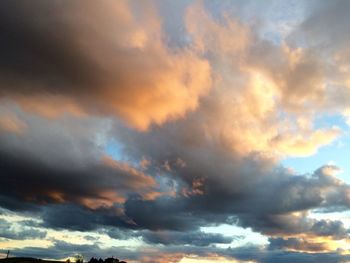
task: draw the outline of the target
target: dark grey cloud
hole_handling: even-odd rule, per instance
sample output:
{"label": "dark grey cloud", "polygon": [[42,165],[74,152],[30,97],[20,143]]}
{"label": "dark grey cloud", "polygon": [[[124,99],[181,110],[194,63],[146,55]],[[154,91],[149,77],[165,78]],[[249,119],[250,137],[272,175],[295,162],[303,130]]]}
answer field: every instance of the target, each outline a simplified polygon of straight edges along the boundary
{"label": "dark grey cloud", "polygon": [[[88,72],[91,74],[95,71],[90,67],[91,63],[82,53],[79,49],[78,43],[74,42],[70,36],[73,30],[69,25],[60,23],[57,15],[53,12],[55,8],[61,9],[64,4],[57,1],[50,3],[43,1],[38,1],[32,5],[24,4],[22,5],[15,1],[3,1],[1,9],[1,55],[3,59],[0,65],[1,70],[2,90],[2,95],[9,90],[9,85],[15,83],[15,78],[21,84],[14,89],[15,92],[23,92],[27,95],[36,90],[35,85],[41,91],[48,89],[62,89],[62,92],[68,92],[75,83],[83,82],[87,84],[86,79],[83,75]],[[66,3],[68,9],[74,8],[74,4],[70,4]],[[62,28],[62,30],[53,31],[52,27]]]}
{"label": "dark grey cloud", "polygon": [[122,240],[126,240],[131,238],[138,237],[141,235],[141,232],[132,230],[125,228],[120,228],[114,227],[107,230],[105,229],[99,232],[101,233],[104,233],[108,235],[110,237],[114,239]]}
{"label": "dark grey cloud", "polygon": [[154,232],[148,231],[142,233],[143,240],[149,243],[168,245],[190,245],[195,246],[204,247],[208,246],[212,244],[230,244],[234,240],[240,237],[234,237],[224,236],[220,234],[206,233],[199,231],[184,232],[170,231],[156,231]]}
{"label": "dark grey cloud", "polygon": [[[206,137],[201,136],[201,128],[196,121],[202,116],[194,114],[193,118],[154,129],[151,133],[143,134],[136,132],[125,132],[118,130],[119,140],[124,143],[126,152],[137,159],[145,156],[151,160],[153,167],[157,167],[177,182],[179,194],[176,198],[172,197],[162,198],[152,201],[134,200],[130,199],[125,204],[125,213],[137,223],[151,229],[170,229],[174,230],[189,229],[200,222],[205,225],[209,222],[222,223],[226,222],[237,223],[244,227],[251,227],[256,231],[268,234],[297,234],[307,232],[318,234],[334,232],[334,238],[343,237],[348,234],[342,225],[337,222],[331,223],[323,221],[312,220],[302,213],[298,216],[293,216],[292,213],[315,209],[334,210],[347,210],[349,206],[348,192],[349,186],[335,178],[332,174],[338,170],[333,166],[325,166],[308,175],[294,175],[282,167],[278,167],[269,160],[257,155],[241,158],[233,152],[228,152],[218,137],[215,141],[216,134]],[[186,165],[180,167],[176,165],[176,160],[180,158]],[[171,169],[164,169],[164,163],[168,164]],[[194,186],[199,188],[195,195]]]}
{"label": "dark grey cloud", "polygon": [[24,201],[20,198],[18,198],[11,196],[0,196],[0,199],[1,207],[9,209],[13,211],[36,211],[40,210],[40,206],[39,206],[36,204],[31,203],[27,202],[22,202]]}
{"label": "dark grey cloud", "polygon": [[[124,196],[128,188],[147,187],[155,185],[154,180],[143,175],[132,174],[131,170],[127,171],[122,168],[112,167],[99,163],[96,159],[95,163],[90,163],[89,166],[80,168],[76,167],[64,168],[52,167],[40,161],[24,155],[20,153],[13,154],[0,151],[0,168],[2,171],[0,178],[0,184],[1,196],[17,198],[24,200],[30,200],[30,203],[59,203],[63,201],[71,201],[84,204],[84,198],[95,200],[104,199],[103,195],[105,191],[115,191],[116,195]],[[107,201],[109,197],[104,197]],[[96,179],[98,175],[99,180]]]}
{"label": "dark grey cloud", "polygon": [[23,135],[19,136],[9,133],[0,133],[0,154],[1,158],[0,163],[1,170],[0,179],[0,201],[2,206],[14,210],[38,210],[38,205],[67,202],[79,203],[85,207],[96,208],[103,206],[111,206],[115,203],[121,202],[130,194],[136,194],[143,195],[157,192],[158,186],[153,177],[145,174],[130,164],[114,161],[106,155],[104,148],[105,142],[108,131],[108,122],[103,120],[85,119],[79,120],[68,117],[51,122],[43,118],[33,116],[22,111],[15,107],[11,107],[23,119],[31,124]]}
{"label": "dark grey cloud", "polygon": [[66,229],[82,231],[95,230],[102,227],[107,226],[112,226],[124,228],[130,228],[132,229],[136,227],[124,217],[117,214],[115,212],[119,207],[106,208],[102,208],[94,210],[82,207],[76,204],[55,204],[43,207],[39,215],[43,220],[42,226],[49,228],[58,229]]}
{"label": "dark grey cloud", "polygon": [[132,230],[125,228],[124,229],[116,227],[101,231],[101,233],[106,233],[109,237],[120,240],[125,240],[133,238],[142,238],[143,241],[150,244],[161,245],[175,245],[173,246],[189,245],[201,247],[206,247],[210,245],[219,244],[230,244],[231,242],[244,238],[241,236],[226,236],[221,234],[213,233],[206,233],[199,230],[195,231],[185,231],[153,230]]}
{"label": "dark grey cloud", "polygon": [[154,201],[143,201],[139,199],[129,199],[125,204],[125,211],[126,215],[134,221],[136,225],[146,229],[157,230],[166,229],[182,231],[187,230],[196,229],[205,222],[199,218],[195,218],[193,214],[189,214],[187,206],[187,200],[178,198],[165,197],[163,198],[159,198]]}

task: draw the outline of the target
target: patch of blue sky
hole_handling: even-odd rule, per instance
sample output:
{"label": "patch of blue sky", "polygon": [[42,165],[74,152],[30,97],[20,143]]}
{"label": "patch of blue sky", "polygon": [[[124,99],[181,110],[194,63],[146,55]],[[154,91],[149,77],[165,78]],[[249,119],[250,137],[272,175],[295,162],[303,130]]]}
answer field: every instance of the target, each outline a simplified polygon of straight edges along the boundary
{"label": "patch of blue sky", "polygon": [[322,113],[322,114],[317,115],[314,123],[314,127],[318,129],[319,128],[328,128],[334,126],[336,126],[340,128],[344,131],[349,130],[349,127],[344,116],[340,114]]}
{"label": "patch of blue sky", "polygon": [[105,149],[105,153],[113,159],[117,161],[124,162],[129,164],[135,167],[138,167],[140,164],[140,160],[133,159],[127,154],[125,152],[123,148],[123,144],[114,139],[111,139],[111,140],[107,142],[104,151]]}
{"label": "patch of blue sky", "polygon": [[105,151],[111,158],[112,158],[115,160],[125,160],[125,156],[124,156],[122,148],[122,144],[117,141],[113,139],[114,140],[110,140],[107,144],[106,142]]}
{"label": "patch of blue sky", "polygon": [[339,167],[343,171],[336,176],[348,183],[350,183],[350,164],[349,160],[350,156],[350,137],[349,128],[345,121],[344,117],[340,115],[328,114],[316,117],[315,124],[315,129],[330,128],[336,126],[342,130],[342,134],[335,141],[328,145],[322,147],[318,149],[317,153],[311,156],[303,157],[292,157],[282,160],[282,165],[292,168],[296,173],[300,174],[304,174],[311,173],[323,165],[328,164],[333,164]]}

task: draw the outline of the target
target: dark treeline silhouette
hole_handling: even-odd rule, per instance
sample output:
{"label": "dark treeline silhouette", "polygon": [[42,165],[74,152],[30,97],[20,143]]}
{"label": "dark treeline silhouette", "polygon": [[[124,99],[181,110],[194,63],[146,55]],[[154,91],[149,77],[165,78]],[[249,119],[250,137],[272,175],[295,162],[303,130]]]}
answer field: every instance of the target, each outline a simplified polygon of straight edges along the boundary
{"label": "dark treeline silhouette", "polygon": [[113,257],[109,258],[107,258],[104,260],[101,258],[98,259],[93,257],[87,262],[90,263],[128,263],[124,261],[120,261],[119,259]]}

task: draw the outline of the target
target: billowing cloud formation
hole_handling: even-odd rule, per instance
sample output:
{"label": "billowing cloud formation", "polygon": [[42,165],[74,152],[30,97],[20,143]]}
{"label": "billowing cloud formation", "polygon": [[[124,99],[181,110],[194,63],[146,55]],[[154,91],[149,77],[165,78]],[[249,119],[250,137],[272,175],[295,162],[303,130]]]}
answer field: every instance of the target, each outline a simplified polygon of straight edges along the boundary
{"label": "billowing cloud formation", "polygon": [[[106,1],[97,2],[39,1],[30,4],[7,1],[1,3],[0,84],[0,208],[1,235],[8,240],[25,241],[29,239],[44,238],[46,249],[25,244],[14,248],[12,243],[6,243],[18,255],[60,258],[79,252],[87,257],[115,253],[121,258],[134,262],[177,262],[191,256],[263,262],[320,262],[320,258],[332,262],[348,261],[345,251],[349,246],[349,226],[347,220],[319,217],[334,212],[343,213],[350,208],[350,185],[336,176],[341,170],[334,164],[319,164],[319,168],[305,175],[281,166],[280,160],[289,156],[308,156],[316,154],[319,148],[332,143],[346,133],[345,122],[337,126],[328,122],[329,115],[344,118],[349,116],[348,100],[347,37],[332,32],[337,42],[332,46],[320,25],[323,17],[332,24],[334,19],[343,25],[347,18],[340,8],[342,1],[322,3],[296,26],[280,39],[265,34],[263,24],[259,26],[249,19],[249,12],[257,13],[249,4],[197,1],[193,2],[149,1],[136,4],[132,1]],[[205,227],[218,227],[224,224],[250,230],[266,237],[266,243],[254,245],[244,243],[245,235],[206,232]],[[11,220],[19,215],[36,218],[35,224],[17,220],[17,228],[8,227]],[[73,238],[70,244],[58,231],[77,237],[79,232],[87,232],[84,243]],[[311,43],[305,40],[305,32],[313,35]],[[306,11],[313,4],[302,5]],[[170,6],[177,17],[169,14]],[[338,26],[339,31],[346,31],[346,27]],[[330,12],[340,14],[335,18]]]}
{"label": "billowing cloud formation", "polygon": [[[202,110],[199,114],[205,124],[210,126],[210,132],[221,133],[222,140],[226,141],[227,145],[242,153],[263,152],[270,154],[300,156],[307,156],[315,153],[319,147],[330,143],[341,134],[337,127],[330,127],[326,129],[314,128],[314,120],[317,110],[329,104],[333,97],[328,95],[324,86],[326,74],[323,70],[327,65],[308,49],[296,48],[285,43],[278,44],[258,37],[258,32],[224,14],[219,22],[207,11],[203,5],[197,3],[187,9],[186,16],[186,25],[198,50],[210,58],[213,73],[215,77],[215,89],[210,96],[204,98]],[[203,21],[199,25],[196,21]]]}
{"label": "billowing cloud formation", "polygon": [[[152,4],[145,3],[139,7],[133,6],[126,1],[105,1],[98,3],[91,1],[85,2],[82,9],[79,3],[38,1],[31,4],[23,4],[11,1],[2,2],[2,31],[0,52],[2,57],[1,67],[1,96],[15,99],[24,108],[51,117],[67,112],[78,114],[87,113],[117,115],[139,129],[145,129],[152,123],[160,124],[167,120],[183,117],[187,111],[196,109],[199,98],[209,91],[211,79],[208,61],[199,57],[188,48],[176,51],[169,50],[166,46],[157,14]],[[140,18],[136,16],[142,8],[144,10]]]}
{"label": "billowing cloud formation", "polygon": [[[23,135],[19,135],[11,133],[4,133],[0,135],[0,139],[2,147],[0,151],[1,158],[0,165],[2,173],[0,180],[1,196],[6,199],[10,196],[19,202],[20,206],[34,202],[46,204],[55,203],[76,202],[92,209],[100,207],[109,207],[115,204],[124,202],[128,195],[137,193],[147,199],[151,199],[159,195],[158,185],[154,178],[144,173],[136,167],[125,162],[114,160],[103,152],[95,133],[97,127],[108,130],[108,123],[101,121],[84,120],[78,124],[68,119],[63,119],[51,126],[44,129],[46,120],[33,116],[27,120],[32,124]],[[9,206],[16,205],[10,201]],[[56,134],[54,139],[50,136]],[[24,118],[28,115],[21,114]],[[65,128],[61,128],[63,124]]]}

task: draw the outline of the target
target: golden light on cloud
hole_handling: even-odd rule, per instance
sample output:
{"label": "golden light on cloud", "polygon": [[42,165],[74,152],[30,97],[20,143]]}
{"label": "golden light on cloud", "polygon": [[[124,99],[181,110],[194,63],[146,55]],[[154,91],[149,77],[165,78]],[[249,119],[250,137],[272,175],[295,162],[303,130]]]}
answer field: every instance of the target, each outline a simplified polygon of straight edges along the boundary
{"label": "golden light on cloud", "polygon": [[0,113],[0,130],[7,132],[13,133],[18,135],[22,134],[25,130],[27,126],[25,122],[21,120],[14,114],[10,112],[6,113],[5,111],[4,113]]}
{"label": "golden light on cloud", "polygon": [[[168,121],[183,118],[187,113],[193,111],[198,107],[200,98],[207,95],[212,85],[210,63],[203,57],[194,52],[191,47],[185,47],[175,52],[169,49],[165,41],[161,26],[161,21],[159,15],[151,2],[142,4],[142,19],[138,18],[133,11],[133,5],[127,1],[104,1],[104,8],[100,9],[98,3],[88,2],[82,10],[78,4],[70,3],[67,16],[75,17],[66,28],[65,32],[56,32],[73,40],[72,46],[77,46],[78,50],[73,55],[84,59],[85,63],[80,66],[79,61],[72,61],[66,68],[72,68],[74,72],[70,74],[62,74],[54,81],[50,76],[36,80],[37,84],[31,85],[20,82],[25,88],[25,94],[12,93],[9,89],[3,90],[0,95],[10,97],[18,103],[24,110],[50,118],[57,118],[66,113],[78,117],[89,115],[105,116],[121,118],[131,127],[141,130],[147,130],[152,123],[160,125]],[[59,16],[51,16],[52,23],[61,23],[65,25],[64,18]],[[91,21],[86,19],[86,16],[95,18]],[[69,69],[62,68],[63,73]]]}
{"label": "golden light on cloud", "polygon": [[273,138],[272,143],[271,141],[271,146],[275,148],[277,152],[283,155],[296,156],[309,156],[315,154],[318,148],[322,146],[327,145],[334,141],[341,133],[340,129],[335,128],[328,130],[318,130],[306,133],[310,135],[294,134],[286,134]]}
{"label": "golden light on cloud", "polygon": [[146,186],[150,187],[156,185],[156,181],[150,176],[148,176],[143,173],[135,168],[131,166],[127,163],[118,161],[113,159],[109,156],[108,155],[104,155],[103,157],[102,155],[102,163],[110,167],[120,171],[125,172],[125,176],[124,174],[120,175],[125,177],[132,176],[135,178],[131,178],[134,184],[131,186],[137,189],[141,187]]}
{"label": "golden light on cloud", "polygon": [[349,254],[350,249],[350,245],[348,240],[344,239],[339,240],[335,240],[329,237],[317,237],[313,236],[301,235],[301,237],[295,237],[298,239],[298,243],[288,245],[284,248],[288,251],[303,253],[331,253],[335,251],[340,251],[343,255]]}
{"label": "golden light on cloud", "polygon": [[115,191],[108,190],[110,191],[100,192],[98,198],[90,198],[86,197],[84,198],[80,198],[79,202],[84,206],[90,209],[94,210],[104,208],[110,208],[114,206],[116,204],[121,204],[126,201],[126,197],[121,193],[119,194]]}
{"label": "golden light on cloud", "polygon": [[22,96],[14,98],[19,105],[26,111],[42,116],[49,119],[54,119],[62,117],[65,115],[71,115],[77,117],[87,117],[87,116],[83,109],[80,108],[74,100],[63,96],[39,95],[38,96],[22,97]]}
{"label": "golden light on cloud", "polygon": [[50,247],[53,243],[52,241],[45,239],[40,240],[36,239],[30,239],[26,240],[9,240],[1,241],[0,244],[0,249],[5,250],[9,250],[17,248],[24,248],[32,246],[34,246],[46,248]]}

